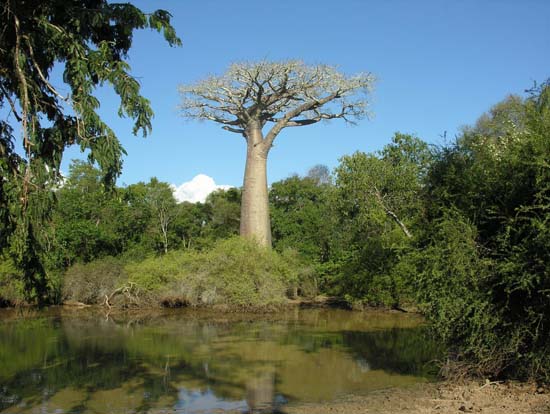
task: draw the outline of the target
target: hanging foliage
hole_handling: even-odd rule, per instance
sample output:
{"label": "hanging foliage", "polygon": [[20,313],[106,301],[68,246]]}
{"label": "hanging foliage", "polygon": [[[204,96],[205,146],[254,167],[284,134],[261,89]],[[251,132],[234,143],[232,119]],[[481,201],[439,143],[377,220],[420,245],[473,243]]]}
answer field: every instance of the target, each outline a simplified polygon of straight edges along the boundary
{"label": "hanging foliage", "polygon": [[[145,136],[150,132],[153,113],[149,101],[140,94],[140,84],[130,73],[130,67],[126,61],[136,29],[150,28],[162,33],[172,47],[181,43],[170,23],[170,14],[162,9],[148,15],[131,4],[109,3],[105,0],[5,0],[0,8],[0,107],[9,115],[0,121],[0,249],[9,245],[17,264],[23,269],[28,290],[39,299],[45,291],[44,273],[40,258],[49,233],[42,227],[54,201],[52,190],[60,180],[60,165],[65,148],[74,144],[87,153],[90,161],[98,164],[102,172],[104,186],[111,186],[121,171],[124,149],[114,133],[97,113],[100,103],[93,93],[98,86],[110,86],[120,98],[119,115],[134,120],[133,134],[140,132]],[[62,79],[54,78],[52,70],[57,66],[62,72]]]}

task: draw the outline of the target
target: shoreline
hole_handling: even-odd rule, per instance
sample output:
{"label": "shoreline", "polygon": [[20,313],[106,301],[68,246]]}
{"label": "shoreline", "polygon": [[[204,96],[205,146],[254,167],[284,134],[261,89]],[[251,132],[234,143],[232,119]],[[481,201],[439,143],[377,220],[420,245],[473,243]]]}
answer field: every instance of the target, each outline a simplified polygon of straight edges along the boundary
{"label": "shoreline", "polygon": [[[415,306],[395,308],[365,305],[359,307],[349,303],[344,298],[319,295],[313,298],[300,297],[294,298],[288,298],[284,302],[262,306],[248,305],[236,305],[220,303],[216,304],[192,305],[184,304],[180,302],[164,302],[154,305],[146,303],[140,305],[124,306],[117,305],[109,306],[98,303],[92,304],[69,300],[56,304],[50,304],[41,307],[35,304],[27,303],[11,304],[0,306],[0,310],[9,310],[28,309],[32,310],[49,309],[80,310],[84,309],[110,311],[119,313],[128,312],[153,312],[183,309],[224,313],[246,313],[255,314],[283,312],[296,309],[338,309],[356,312],[381,312],[423,315]],[[169,303],[173,305],[165,305]]]}
{"label": "shoreline", "polygon": [[282,407],[280,413],[285,414],[321,414],[325,413],[356,414],[432,414],[465,413],[500,414],[506,413],[525,414],[550,414],[550,389],[537,386],[533,383],[509,382],[487,382],[470,380],[462,383],[451,381],[421,384],[408,388],[391,389],[373,392],[365,395],[351,395],[331,402],[317,403],[297,403]]}

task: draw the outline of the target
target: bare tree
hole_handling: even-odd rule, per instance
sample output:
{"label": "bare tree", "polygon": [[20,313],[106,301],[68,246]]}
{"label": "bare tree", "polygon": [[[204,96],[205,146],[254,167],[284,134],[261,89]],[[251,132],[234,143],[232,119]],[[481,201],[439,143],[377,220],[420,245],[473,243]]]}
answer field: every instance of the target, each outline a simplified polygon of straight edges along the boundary
{"label": "bare tree", "polygon": [[310,125],[320,121],[339,118],[352,122],[367,115],[366,93],[370,92],[374,77],[370,74],[359,74],[348,78],[333,67],[324,65],[308,66],[300,61],[268,62],[263,61],[256,63],[238,63],[231,65],[224,75],[211,77],[192,85],[179,87],[182,98],[181,110],[185,118],[213,121],[223,125],[223,129],[242,135],[247,142],[247,154],[242,197],[240,232],[243,237],[255,237],[262,245],[271,246],[271,240],[266,167],[268,154],[276,137],[284,128]]}
{"label": "bare tree", "polygon": [[326,185],[332,183],[332,177],[329,168],[325,165],[321,164],[317,164],[308,170],[306,177],[311,179],[315,181],[317,185]]}

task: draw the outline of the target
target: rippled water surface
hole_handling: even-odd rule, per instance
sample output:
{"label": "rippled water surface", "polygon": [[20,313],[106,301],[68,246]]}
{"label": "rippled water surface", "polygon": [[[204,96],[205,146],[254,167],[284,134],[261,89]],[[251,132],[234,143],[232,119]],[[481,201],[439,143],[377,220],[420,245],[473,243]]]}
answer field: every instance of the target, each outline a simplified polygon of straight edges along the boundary
{"label": "rippled water surface", "polygon": [[360,394],[385,388],[406,386],[433,379],[434,369],[433,361],[439,354],[438,346],[429,337],[419,318],[410,314],[376,312],[364,313],[335,310],[297,310],[274,315],[250,315],[195,312],[186,310],[149,314],[108,314],[87,309],[82,311],[52,310],[42,312],[0,311],[0,413],[175,413],[182,414],[284,411],[284,405],[299,402],[316,402],[330,400],[350,394]]}

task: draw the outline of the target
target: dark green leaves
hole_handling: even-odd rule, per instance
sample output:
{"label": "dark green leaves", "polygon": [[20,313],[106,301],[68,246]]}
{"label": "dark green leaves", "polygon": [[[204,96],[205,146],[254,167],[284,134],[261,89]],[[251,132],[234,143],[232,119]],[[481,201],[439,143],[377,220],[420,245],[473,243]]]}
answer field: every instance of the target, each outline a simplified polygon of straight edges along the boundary
{"label": "dark green leaves", "polygon": [[[148,15],[129,3],[110,3],[105,0],[26,0],[6,0],[0,15],[0,95],[2,106],[8,105],[14,115],[0,124],[0,172],[4,179],[0,185],[0,204],[3,208],[0,226],[0,250],[7,246],[7,235],[12,235],[11,245],[17,257],[36,257],[29,262],[39,263],[40,249],[31,247],[39,238],[32,235],[42,224],[42,215],[34,200],[43,199],[41,192],[50,192],[60,178],[59,170],[65,148],[77,143],[83,151],[88,151],[89,159],[100,166],[104,184],[111,187],[121,171],[123,148],[114,133],[103,121],[97,112],[101,102],[92,94],[98,86],[110,86],[120,98],[119,115],[128,117],[134,121],[133,133],[147,135],[151,129],[152,109],[149,101],[140,94],[140,84],[130,73],[130,68],[125,59],[132,45],[134,30],[148,28],[163,33],[170,46],[182,44],[170,23],[170,13],[160,10]],[[13,126],[7,122],[19,122],[23,141],[23,150],[19,154],[14,148]],[[62,81],[50,78],[55,65],[64,65]],[[29,272],[42,270],[29,268]]]}

